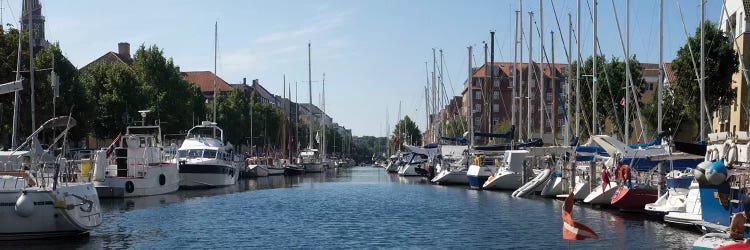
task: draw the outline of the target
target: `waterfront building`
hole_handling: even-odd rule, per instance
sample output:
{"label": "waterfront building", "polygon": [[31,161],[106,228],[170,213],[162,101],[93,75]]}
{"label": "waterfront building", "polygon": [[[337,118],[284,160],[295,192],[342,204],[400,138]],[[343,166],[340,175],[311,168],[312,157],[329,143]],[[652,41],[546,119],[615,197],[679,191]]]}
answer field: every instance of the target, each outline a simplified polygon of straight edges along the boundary
{"label": "waterfront building", "polygon": [[[741,68],[732,75],[732,83],[731,88],[736,89],[736,95],[732,105],[720,107],[712,113],[712,124],[710,132],[727,132],[746,131],[750,130],[749,116],[746,114],[750,113],[750,97],[749,93],[750,91],[745,74],[745,69]],[[745,41],[750,41],[750,20],[747,15],[750,11],[750,6],[747,1],[733,0],[727,0],[724,5],[720,14],[719,29],[725,33],[731,39],[727,42],[733,43],[732,46],[738,53],[742,62],[739,67],[750,64],[750,55],[747,54],[747,49]]]}
{"label": "waterfront building", "polygon": [[182,79],[186,80],[199,87],[204,97],[208,101],[213,101],[214,85],[214,78],[216,82],[216,88],[219,92],[216,94],[225,96],[229,94],[233,90],[232,86],[220,77],[219,76],[215,76],[213,72],[209,71],[189,71],[185,72],[181,72]]}

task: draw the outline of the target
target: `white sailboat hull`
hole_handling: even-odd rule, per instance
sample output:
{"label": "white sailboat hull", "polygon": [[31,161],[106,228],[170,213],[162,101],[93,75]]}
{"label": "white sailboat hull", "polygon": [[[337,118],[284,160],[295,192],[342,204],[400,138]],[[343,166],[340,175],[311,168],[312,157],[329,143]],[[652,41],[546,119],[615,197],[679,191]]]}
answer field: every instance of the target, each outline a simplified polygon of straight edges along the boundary
{"label": "white sailboat hull", "polygon": [[602,185],[598,185],[594,190],[591,190],[590,194],[583,200],[586,203],[597,205],[611,205],[611,200],[613,196],[616,191],[618,186],[616,182],[610,182],[606,189],[602,192]]}
{"label": "white sailboat hull", "polygon": [[563,181],[562,177],[558,176],[554,176],[554,177],[549,179],[549,180],[544,186],[541,191],[540,195],[543,197],[554,197],[565,193],[563,189]]}
{"label": "white sailboat hull", "polygon": [[438,183],[442,185],[447,184],[453,184],[464,185],[468,184],[467,174],[466,176],[467,170],[458,171],[444,170],[438,173],[431,181],[435,183]]}
{"label": "white sailboat hull", "polygon": [[498,175],[489,177],[489,178],[483,185],[483,189],[506,190],[515,190],[521,187],[523,184],[521,179],[522,175],[517,173],[511,172],[504,172]]}
{"label": "white sailboat hull", "polygon": [[[0,226],[0,240],[18,240],[53,237],[77,235],[88,231],[101,224],[102,218],[98,196],[96,190],[91,183],[77,184],[58,184],[57,190],[49,190],[33,188],[18,189],[5,186],[0,191],[0,204],[18,204],[23,192],[26,192],[23,203],[30,203],[29,210],[18,209],[14,206],[0,206],[0,216],[5,226]],[[27,214],[18,211],[28,212]]]}

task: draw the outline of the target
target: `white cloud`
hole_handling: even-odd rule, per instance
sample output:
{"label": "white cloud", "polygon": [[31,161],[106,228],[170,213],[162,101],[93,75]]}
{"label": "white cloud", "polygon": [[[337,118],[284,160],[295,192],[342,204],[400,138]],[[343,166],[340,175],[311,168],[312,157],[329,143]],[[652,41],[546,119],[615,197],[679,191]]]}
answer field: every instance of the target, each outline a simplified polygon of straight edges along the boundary
{"label": "white cloud", "polygon": [[261,43],[267,43],[297,39],[301,37],[309,37],[311,35],[322,33],[339,27],[344,24],[349,14],[349,11],[345,11],[329,15],[319,15],[314,18],[312,24],[300,27],[292,30],[276,32],[264,35],[255,39],[256,42]]}

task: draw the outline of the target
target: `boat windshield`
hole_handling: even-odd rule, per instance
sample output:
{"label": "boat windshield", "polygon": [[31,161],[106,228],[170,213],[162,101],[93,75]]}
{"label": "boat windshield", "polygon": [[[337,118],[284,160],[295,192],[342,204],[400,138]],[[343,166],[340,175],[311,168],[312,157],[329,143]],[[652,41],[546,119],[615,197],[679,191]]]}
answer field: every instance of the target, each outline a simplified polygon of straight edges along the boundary
{"label": "boat windshield", "polygon": [[191,149],[189,150],[178,150],[178,158],[197,158],[202,156],[203,152],[202,151],[204,150],[200,149]]}
{"label": "boat windshield", "polygon": [[216,158],[217,152],[216,150],[210,150],[208,149],[203,151],[203,158],[207,158],[212,159]]}

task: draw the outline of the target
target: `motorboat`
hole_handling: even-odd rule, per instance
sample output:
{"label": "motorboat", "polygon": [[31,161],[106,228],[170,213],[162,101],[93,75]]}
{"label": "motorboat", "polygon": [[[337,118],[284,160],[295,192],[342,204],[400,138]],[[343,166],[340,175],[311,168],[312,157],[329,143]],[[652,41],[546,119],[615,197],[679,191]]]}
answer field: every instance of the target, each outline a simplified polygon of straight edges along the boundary
{"label": "motorboat", "polygon": [[[180,181],[178,164],[169,156],[164,154],[161,138],[161,126],[140,125],[142,126],[128,126],[125,134],[116,138],[113,143],[114,147],[112,151],[98,150],[95,155],[93,182],[96,188],[100,198],[112,198],[146,196],[170,193],[178,190]],[[106,152],[115,153],[111,155]]]}
{"label": "motorboat", "polygon": [[293,164],[287,159],[274,159],[272,163],[268,165],[267,166],[268,175],[281,175],[285,174],[286,170],[286,166]]}
{"label": "motorboat", "polygon": [[[692,173],[693,169],[689,169],[689,172],[677,171],[673,171],[667,174],[667,184],[666,186],[667,190],[653,203],[646,204],[644,209],[647,213],[658,216],[663,216],[671,212],[685,212],[689,192],[693,186],[697,189],[698,187],[697,182],[695,182]],[[684,180],[688,180],[692,181],[687,186],[684,186]]]}
{"label": "motorboat", "polygon": [[239,166],[245,163],[231,152],[231,146],[225,145],[223,130],[214,123],[205,121],[189,130],[186,137],[178,151],[178,155],[176,159],[179,165],[180,181],[180,186],[187,188],[206,188],[232,185],[236,183],[239,175]]}
{"label": "motorboat", "polygon": [[697,181],[693,181],[689,189],[689,190],[682,207],[679,202],[674,206],[676,211],[668,211],[664,216],[664,221],[671,224],[686,226],[693,226],[702,220],[701,202],[700,197],[700,192],[699,185]]}
{"label": "motorboat", "polygon": [[479,154],[475,155],[472,163],[469,167],[467,171],[467,178],[471,189],[481,189],[486,181],[496,172],[499,167],[500,158],[501,156],[495,154],[503,151],[499,151],[494,154],[489,154],[481,155]]}

